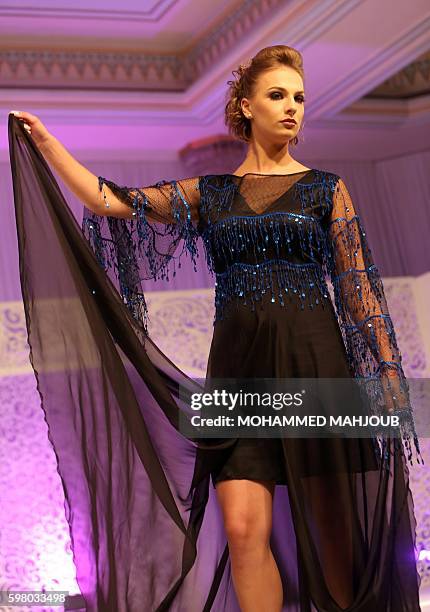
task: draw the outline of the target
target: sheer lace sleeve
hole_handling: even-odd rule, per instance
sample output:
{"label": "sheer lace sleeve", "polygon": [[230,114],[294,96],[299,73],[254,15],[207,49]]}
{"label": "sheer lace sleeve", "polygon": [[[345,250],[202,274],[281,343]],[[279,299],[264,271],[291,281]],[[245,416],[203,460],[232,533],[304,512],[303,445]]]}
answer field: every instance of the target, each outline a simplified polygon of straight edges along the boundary
{"label": "sheer lace sleeve", "polygon": [[126,216],[117,214],[112,210],[106,192],[105,186],[107,185],[114,195],[130,209],[130,217],[138,217],[138,213],[144,214],[146,219],[164,224],[179,223],[189,221],[198,222],[199,216],[199,178],[167,181],[162,180],[151,186],[145,187],[123,187],[99,175],[99,189],[102,193],[108,216]]}
{"label": "sheer lace sleeve", "polygon": [[[141,285],[143,280],[154,279],[162,279],[169,280],[171,274],[175,276],[177,268],[181,267],[181,261],[184,255],[190,258],[196,271],[198,252],[198,228],[200,199],[199,178],[189,178],[181,180],[161,181],[147,187],[131,187],[121,186],[99,175],[99,190],[102,192],[107,214],[99,215],[85,208],[82,229],[101,266],[110,273],[111,278],[136,320],[140,322],[147,334],[148,312]],[[118,200],[130,208],[130,216],[109,202],[106,185]]]}
{"label": "sheer lace sleeve", "polygon": [[411,438],[413,438],[418,457],[420,458],[419,442],[416,433],[409,396],[409,387],[403,370],[401,357],[392,320],[388,308],[381,278],[372,256],[364,227],[354,208],[352,199],[344,182],[340,177],[334,187],[332,208],[327,230],[328,234],[329,272],[333,286],[336,308],[351,370],[357,378],[367,379],[370,384],[365,386],[372,395],[370,404],[374,406],[376,400],[380,409],[386,410],[390,414],[399,417],[401,434],[410,460],[412,456]]}

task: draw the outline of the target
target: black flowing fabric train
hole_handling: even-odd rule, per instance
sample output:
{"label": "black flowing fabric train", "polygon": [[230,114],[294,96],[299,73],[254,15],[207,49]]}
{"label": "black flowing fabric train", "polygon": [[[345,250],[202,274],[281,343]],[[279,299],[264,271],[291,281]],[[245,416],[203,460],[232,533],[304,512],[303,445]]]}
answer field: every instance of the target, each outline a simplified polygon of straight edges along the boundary
{"label": "black flowing fabric train", "polygon": [[[201,390],[201,386],[188,377],[157,348],[131,309],[145,307],[142,294],[137,302],[124,289],[132,284],[124,263],[133,253],[124,250],[117,270],[120,292],[102,266],[90,245],[75,220],[48,165],[19,121],[9,116],[9,137],[20,259],[20,273],[31,359],[63,487],[78,582],[88,611],[137,612],[145,611],[232,612],[239,610],[232,582],[227,541],[211,477],[235,475],[242,468],[234,461],[235,440],[195,441],[180,433],[179,415],[190,408],[178,389]],[[335,597],[340,589],[351,594],[350,612],[417,612],[419,581],[414,554],[415,524],[406,460],[399,444],[387,440],[388,469],[381,467],[363,439],[359,445],[314,448],[289,439],[271,443],[279,470],[274,498],[272,548],[281,574],[284,591],[284,612],[341,612]],[[234,316],[243,315],[243,333],[235,345],[245,361],[251,331],[261,328],[268,341],[279,342],[265,317],[238,304]],[[287,354],[284,367],[277,371],[277,360],[268,356],[266,372],[251,364],[241,373],[251,376],[288,376],[308,370],[314,376],[326,376],[318,365],[295,361]],[[331,304],[320,309],[321,338],[329,334],[338,375],[347,375],[346,361],[334,356],[343,343]],[[212,343],[208,372],[223,377],[221,365],[233,330],[226,317]],[[294,312],[298,330],[311,324],[312,310]],[[114,248],[127,249],[127,234],[120,234]],[[271,303],[278,323],[282,318],[281,306]],[[116,232],[124,220],[115,219],[110,228]],[[314,469],[323,455],[325,460],[320,471]],[[287,322],[282,334],[292,333]]]}

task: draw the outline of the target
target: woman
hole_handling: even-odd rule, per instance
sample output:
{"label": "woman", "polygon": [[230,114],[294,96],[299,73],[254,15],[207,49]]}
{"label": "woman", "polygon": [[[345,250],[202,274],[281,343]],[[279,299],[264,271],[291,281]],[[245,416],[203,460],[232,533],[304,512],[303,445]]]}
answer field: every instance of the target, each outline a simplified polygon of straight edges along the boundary
{"label": "woman", "polygon": [[[401,417],[403,441],[411,459],[411,437],[420,456],[401,361],[379,276],[344,180],[332,173],[305,167],[291,157],[290,145],[296,144],[304,115],[304,76],[300,52],[282,45],[262,49],[247,66],[241,66],[230,86],[225,118],[231,132],[249,143],[246,159],[234,173],[165,181],[143,188],[122,187],[87,170],[70,155],[33,114],[18,114],[41,153],[86,206],[83,231],[99,262],[117,285],[123,304],[106,281],[78,234],[52,175],[18,125],[11,124],[11,151],[21,259],[21,279],[33,362],[65,492],[80,587],[90,610],[241,610],[245,612],[291,610],[412,612],[419,610],[419,581],[414,558],[414,519],[403,445],[392,438],[243,438],[197,441],[196,445],[177,433],[181,411],[188,412],[178,387],[193,391],[196,386],[155,347],[147,333],[147,309],[140,283],[143,278],[163,278],[183,252],[196,259],[196,240],[203,237],[207,263],[216,276],[216,312],[206,378],[361,378],[381,384],[385,410]],[[58,356],[51,346],[56,345],[61,364],[52,381],[48,366]],[[44,280],[40,281],[40,269],[30,264],[43,250]],[[324,276],[331,276],[335,295],[335,311]],[[43,310],[34,297],[56,297]],[[209,477],[216,488],[216,498],[210,496]],[[83,523],[84,543],[76,536]],[[62,417],[54,410],[63,401]]]}

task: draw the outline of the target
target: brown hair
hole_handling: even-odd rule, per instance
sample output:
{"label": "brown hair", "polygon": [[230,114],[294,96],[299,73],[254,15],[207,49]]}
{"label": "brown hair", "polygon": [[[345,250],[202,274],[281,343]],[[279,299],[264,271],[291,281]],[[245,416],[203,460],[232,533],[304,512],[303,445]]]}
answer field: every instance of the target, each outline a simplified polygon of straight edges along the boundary
{"label": "brown hair", "polygon": [[[246,142],[251,139],[251,121],[244,116],[241,106],[241,101],[244,97],[248,98],[252,96],[259,75],[269,69],[277,68],[281,65],[291,66],[304,80],[303,58],[299,51],[286,45],[274,45],[262,49],[246,64],[240,65],[238,69],[231,72],[237,77],[233,80],[227,81],[229,87],[226,98],[227,102],[225,108],[225,122],[230,134]],[[299,142],[296,135],[291,141],[294,146]]]}

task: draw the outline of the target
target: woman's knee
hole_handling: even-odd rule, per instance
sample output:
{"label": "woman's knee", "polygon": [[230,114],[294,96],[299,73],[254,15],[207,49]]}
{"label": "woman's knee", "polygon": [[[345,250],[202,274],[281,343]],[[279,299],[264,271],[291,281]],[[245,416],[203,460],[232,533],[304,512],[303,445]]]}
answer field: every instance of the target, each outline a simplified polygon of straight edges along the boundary
{"label": "woman's knee", "polygon": [[253,481],[230,481],[225,486],[217,487],[218,496],[223,511],[225,532],[230,545],[239,548],[261,547],[269,543],[272,526],[272,513],[273,485],[269,483]]}
{"label": "woman's knee", "polygon": [[270,539],[271,525],[268,521],[261,520],[256,517],[254,512],[250,511],[236,516],[230,516],[226,517],[224,527],[230,545],[239,548],[248,548],[264,546],[268,544]]}

